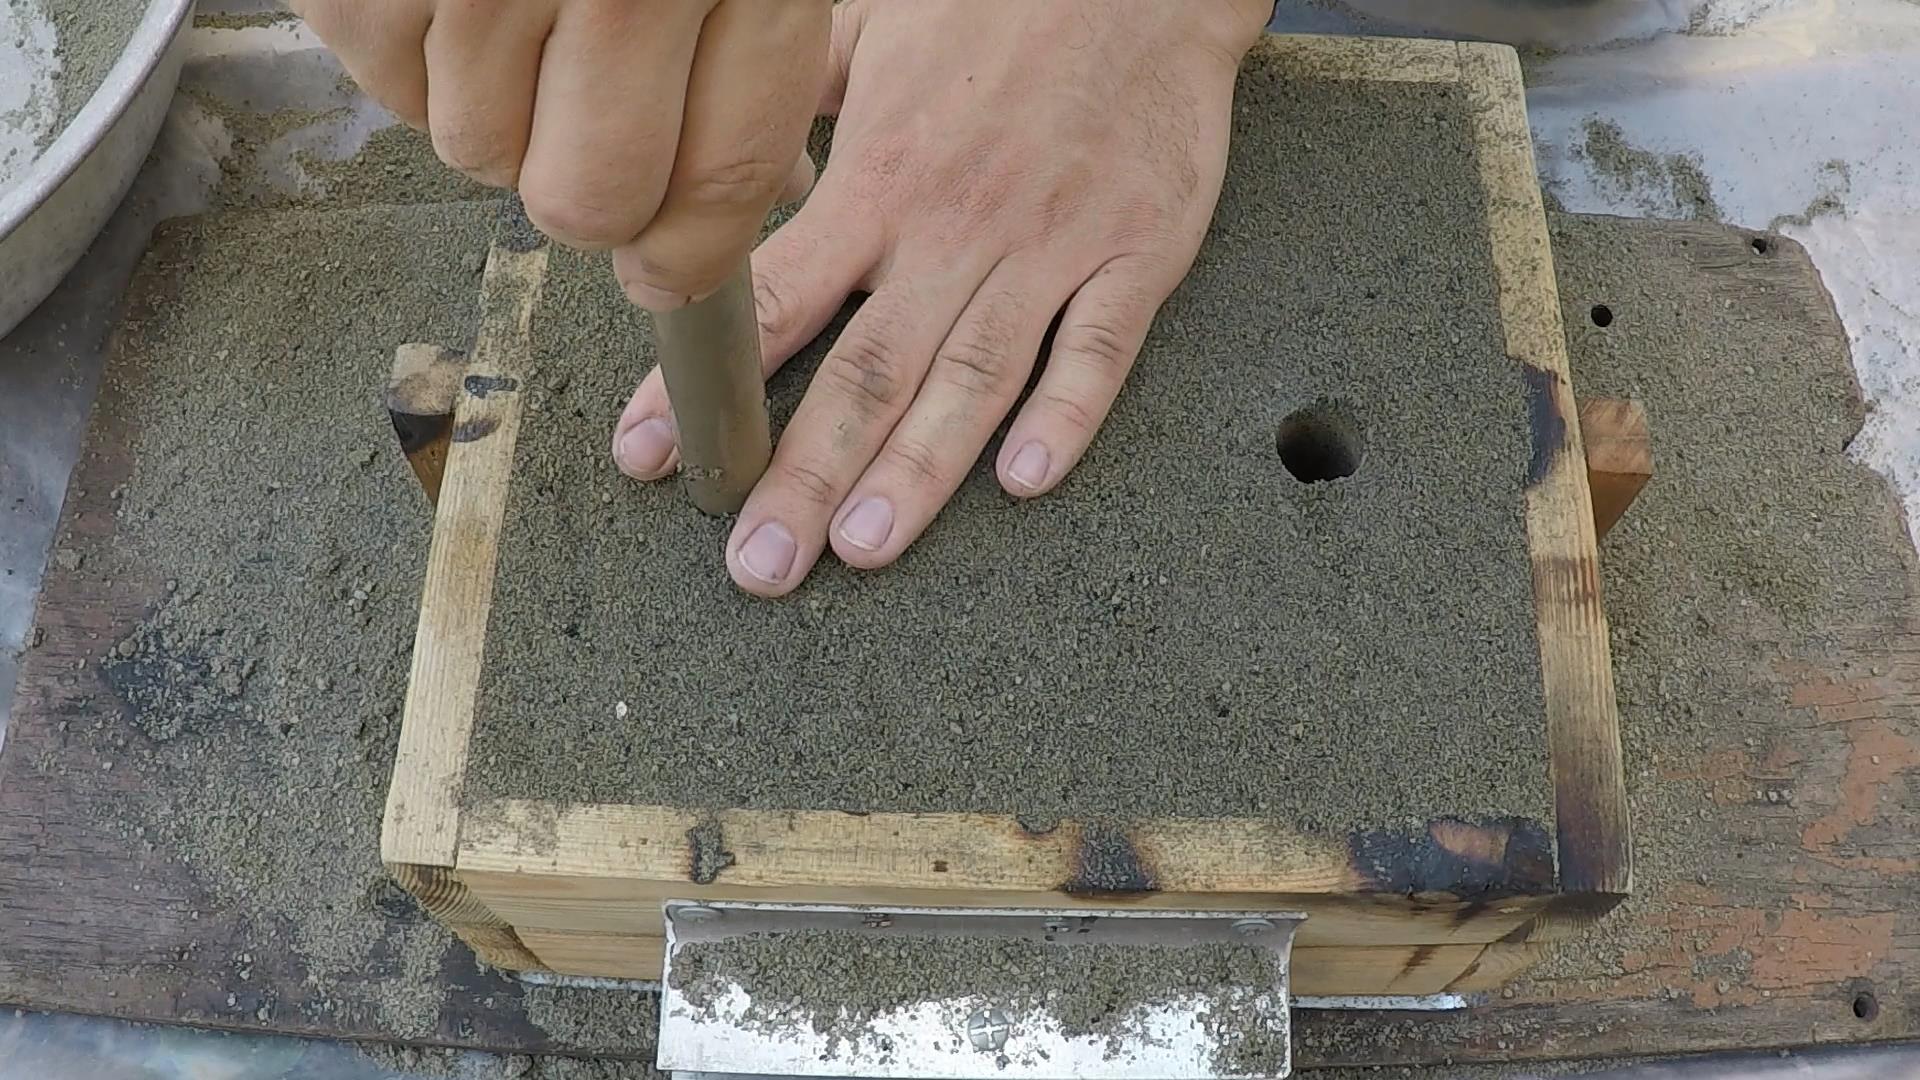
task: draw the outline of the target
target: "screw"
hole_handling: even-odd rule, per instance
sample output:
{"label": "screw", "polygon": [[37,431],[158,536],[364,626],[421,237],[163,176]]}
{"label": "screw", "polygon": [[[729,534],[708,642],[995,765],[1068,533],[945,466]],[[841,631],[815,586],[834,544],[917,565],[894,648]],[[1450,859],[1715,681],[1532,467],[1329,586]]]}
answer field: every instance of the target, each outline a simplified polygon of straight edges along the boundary
{"label": "screw", "polygon": [[977,1051],[988,1052],[1000,1050],[1005,1046],[1009,1038],[1011,1026],[1005,1013],[997,1007],[975,1011],[967,1020],[967,1032],[970,1043]]}
{"label": "screw", "polygon": [[1263,918],[1243,918],[1233,922],[1232,929],[1242,936],[1255,936],[1274,929],[1274,925],[1271,921]]}
{"label": "screw", "polygon": [[719,910],[711,907],[694,905],[674,909],[674,920],[693,924],[710,922],[720,918],[723,913]]}

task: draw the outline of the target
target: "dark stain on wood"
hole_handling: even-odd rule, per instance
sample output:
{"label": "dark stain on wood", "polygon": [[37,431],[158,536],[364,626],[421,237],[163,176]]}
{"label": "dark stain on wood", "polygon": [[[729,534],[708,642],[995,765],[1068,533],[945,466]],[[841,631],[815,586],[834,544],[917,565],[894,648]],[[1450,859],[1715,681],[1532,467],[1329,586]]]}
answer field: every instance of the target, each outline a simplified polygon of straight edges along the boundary
{"label": "dark stain on wood", "polygon": [[527,213],[522,199],[517,192],[506,197],[502,202],[499,217],[496,223],[493,243],[502,249],[517,254],[530,252],[549,242],[547,238],[531,221]]}
{"label": "dark stain on wood", "polygon": [[1554,394],[1559,375],[1522,361],[1520,366],[1526,396],[1531,448],[1526,484],[1530,488],[1542,482],[1551,471],[1556,460],[1566,446],[1567,420],[1560,410]]}
{"label": "dark stain on wood", "polygon": [[1555,882],[1552,841],[1544,824],[1528,818],[1508,817],[1479,822],[1450,818],[1435,820],[1423,831],[1363,830],[1348,835],[1351,865],[1367,884],[1368,891],[1403,894],[1439,894],[1469,899],[1552,893]]}
{"label": "dark stain on wood", "polygon": [[389,411],[390,420],[403,453],[410,454],[417,453],[447,435],[452,425],[451,414],[427,415]]}
{"label": "dark stain on wood", "polygon": [[502,376],[468,375],[463,379],[463,387],[468,394],[479,399],[485,399],[492,393],[510,393],[519,389],[519,381],[511,377]]}
{"label": "dark stain on wood", "polygon": [[707,820],[687,831],[689,855],[689,880],[696,884],[705,885],[712,884],[723,870],[735,863],[735,853],[725,850],[722,829],[717,821]]}
{"label": "dark stain on wood", "polygon": [[1015,820],[1024,834],[1035,837],[1049,835],[1059,827],[1059,820],[1055,818],[1042,818],[1024,815],[1016,815]]}
{"label": "dark stain on wood", "polygon": [[1432,959],[1437,952],[1439,946],[1431,944],[1416,946],[1401,970],[1401,976],[1405,977],[1416,972]]}
{"label": "dark stain on wood", "polygon": [[1159,888],[1156,876],[1123,829],[1097,823],[1089,823],[1083,827],[1079,846],[1074,855],[1072,875],[1062,888],[1068,895],[1113,897],[1136,896],[1154,892]]}
{"label": "dark stain on wood", "polygon": [[451,441],[455,443],[467,443],[477,441],[493,433],[500,426],[496,417],[482,417],[462,422],[453,428]]}

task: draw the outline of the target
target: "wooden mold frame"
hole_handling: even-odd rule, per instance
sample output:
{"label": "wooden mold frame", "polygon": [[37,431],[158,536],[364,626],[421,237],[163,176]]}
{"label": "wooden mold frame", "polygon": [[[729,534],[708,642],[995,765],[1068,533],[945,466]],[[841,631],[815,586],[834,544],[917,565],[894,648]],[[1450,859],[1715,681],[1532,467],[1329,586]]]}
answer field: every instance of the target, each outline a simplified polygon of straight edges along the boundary
{"label": "wooden mold frame", "polygon": [[883,905],[1019,907],[1136,905],[1159,909],[1272,908],[1307,912],[1296,943],[1294,989],[1302,994],[1428,994],[1492,989],[1615,905],[1631,888],[1628,819],[1589,483],[1516,57],[1506,46],[1312,37],[1267,39],[1248,60],[1307,78],[1459,83],[1470,93],[1507,349],[1525,386],[1533,443],[1525,501],[1543,678],[1555,822],[1437,820],[1424,830],[1368,830],[1345,837],[1306,835],[1269,820],[1148,820],[1120,826],[1068,821],[1035,833],[1010,817],[973,814],[693,811],[660,806],[557,804],[507,798],[462,811],[461,793],[523,396],[518,391],[549,251],[514,203],[503,213],[484,277],[480,332],[457,388],[437,445],[446,452],[442,482],[431,431],[410,422],[410,452],[441,483],[401,736],[384,821],[381,855],[395,877],[493,966],[620,978],[657,979],[663,950],[661,905],[667,898],[844,902]]}

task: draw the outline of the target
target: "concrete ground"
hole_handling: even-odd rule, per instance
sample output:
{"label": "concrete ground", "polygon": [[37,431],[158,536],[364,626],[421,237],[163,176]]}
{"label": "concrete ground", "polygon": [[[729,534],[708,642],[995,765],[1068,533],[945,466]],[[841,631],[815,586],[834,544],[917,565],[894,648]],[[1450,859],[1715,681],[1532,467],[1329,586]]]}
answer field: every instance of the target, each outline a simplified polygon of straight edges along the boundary
{"label": "concrete ground", "polygon": [[[1808,246],[1853,340],[1856,368],[1874,412],[1853,451],[1896,483],[1913,529],[1920,532],[1920,116],[1920,6],[1906,0],[1494,0],[1357,0],[1296,6],[1288,0],[1274,20],[1278,29],[1526,38],[1564,51],[1528,55],[1529,104],[1543,183],[1567,211],[1672,217],[1700,201],[1676,183],[1675,159],[1697,168],[1723,221],[1780,230]],[[157,219],[203,206],[225,144],[217,119],[182,101],[135,192],[87,258],[47,305],[0,345],[0,740],[54,526],[99,375],[108,312]],[[106,1080],[303,1077],[315,1080],[360,1080],[417,1075],[396,1057],[303,1040],[208,1033],[23,1012],[0,1014],[0,1079],[85,1077]],[[282,109],[333,92],[337,72],[309,34],[281,29],[193,30],[188,80],[199,89]],[[1883,1049],[1760,1059],[1699,1060],[1588,1075],[1814,1077],[1920,1076],[1920,1052]],[[351,151],[383,118],[360,109],[317,134]],[[441,1061],[437,1075],[503,1076],[503,1060],[472,1053]],[[1636,154],[1624,166],[1592,148],[1614,131]],[[245,12],[273,7],[273,0],[204,0],[202,10]]]}

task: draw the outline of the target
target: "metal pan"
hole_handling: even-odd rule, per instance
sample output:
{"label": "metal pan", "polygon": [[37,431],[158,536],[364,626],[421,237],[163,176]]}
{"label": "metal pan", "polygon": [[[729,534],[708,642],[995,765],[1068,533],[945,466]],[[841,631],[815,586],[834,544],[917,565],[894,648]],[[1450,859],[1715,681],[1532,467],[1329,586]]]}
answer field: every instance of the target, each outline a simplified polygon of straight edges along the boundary
{"label": "metal pan", "polygon": [[180,42],[193,8],[193,0],[152,0],[126,48],[82,110],[14,184],[0,193],[0,337],[8,333],[51,292],[89,246],[125,195],[157,135],[178,82],[183,56]]}

